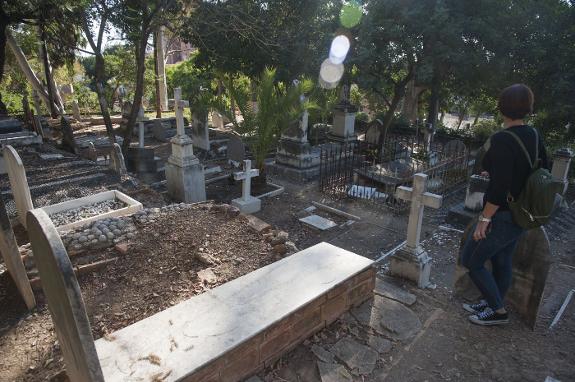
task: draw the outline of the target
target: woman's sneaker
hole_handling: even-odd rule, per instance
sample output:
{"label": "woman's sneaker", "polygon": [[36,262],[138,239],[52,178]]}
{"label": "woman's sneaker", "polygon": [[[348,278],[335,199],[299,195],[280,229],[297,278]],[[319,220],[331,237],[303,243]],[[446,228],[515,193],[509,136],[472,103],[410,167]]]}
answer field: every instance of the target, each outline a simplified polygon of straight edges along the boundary
{"label": "woman's sneaker", "polygon": [[486,308],[486,309],[479,313],[474,315],[469,316],[469,320],[473,323],[478,325],[487,326],[500,325],[509,323],[508,314],[506,313],[501,314],[494,311],[490,308]]}
{"label": "woman's sneaker", "polygon": [[470,313],[476,314],[481,312],[485,310],[488,306],[488,304],[485,300],[481,300],[477,303],[473,304],[463,304],[463,308]]}

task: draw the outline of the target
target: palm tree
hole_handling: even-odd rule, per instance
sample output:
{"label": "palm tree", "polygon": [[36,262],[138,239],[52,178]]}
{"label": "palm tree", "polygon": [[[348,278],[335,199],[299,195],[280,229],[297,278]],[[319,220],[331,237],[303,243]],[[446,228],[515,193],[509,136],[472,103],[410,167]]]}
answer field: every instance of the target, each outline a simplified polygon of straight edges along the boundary
{"label": "palm tree", "polygon": [[266,68],[253,87],[254,95],[258,105],[257,110],[254,110],[252,99],[249,89],[245,88],[235,87],[231,78],[227,78],[223,80],[231,98],[239,109],[243,117],[243,122],[238,122],[224,106],[219,110],[226,110],[227,115],[234,125],[234,131],[245,137],[255,158],[256,166],[260,171],[260,177],[265,183],[265,160],[268,153],[277,143],[283,130],[287,128],[291,123],[301,117],[302,113],[314,106],[309,100],[303,100],[303,96],[313,90],[313,81],[306,79],[296,82],[290,86],[275,81],[276,75],[276,69]]}

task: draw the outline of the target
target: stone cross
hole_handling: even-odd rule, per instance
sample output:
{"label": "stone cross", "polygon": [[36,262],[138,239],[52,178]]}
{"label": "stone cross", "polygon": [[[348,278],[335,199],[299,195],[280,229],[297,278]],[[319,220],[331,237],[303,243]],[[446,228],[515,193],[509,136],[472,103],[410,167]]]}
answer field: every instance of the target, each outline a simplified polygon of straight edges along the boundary
{"label": "stone cross", "polygon": [[232,200],[232,204],[240,209],[240,211],[247,214],[256,212],[261,209],[261,200],[257,198],[251,196],[251,178],[259,176],[259,170],[251,168],[251,160],[244,160],[244,172],[240,172],[234,173],[234,180],[243,180],[242,189],[242,197],[237,199]]}
{"label": "stone cross", "polygon": [[181,99],[181,88],[174,88],[175,110],[176,116],[177,136],[185,136],[184,115],[184,108],[189,106],[189,101]]}
{"label": "stone cross", "polygon": [[409,218],[407,240],[407,247],[415,252],[419,247],[423,217],[424,207],[430,207],[436,209],[440,209],[442,202],[442,196],[426,192],[428,178],[427,174],[419,173],[414,175],[413,188],[403,186],[398,188],[396,194],[398,198],[407,201],[411,201],[411,206]]}
{"label": "stone cross", "polygon": [[259,169],[251,169],[251,160],[244,160],[244,172],[238,172],[234,174],[234,180],[243,180],[242,189],[242,200],[248,200],[251,196],[251,178],[259,176]]}
{"label": "stone cross", "polygon": [[406,243],[391,260],[390,265],[391,274],[411,280],[416,282],[420,288],[426,288],[429,284],[429,280],[431,264],[431,260],[427,254],[420,245],[421,232],[423,217],[424,207],[429,207],[437,209],[441,207],[442,203],[442,197],[425,191],[427,187],[428,175],[421,173],[414,175],[413,187],[399,187],[396,192],[396,196],[400,199],[410,201],[411,205]]}

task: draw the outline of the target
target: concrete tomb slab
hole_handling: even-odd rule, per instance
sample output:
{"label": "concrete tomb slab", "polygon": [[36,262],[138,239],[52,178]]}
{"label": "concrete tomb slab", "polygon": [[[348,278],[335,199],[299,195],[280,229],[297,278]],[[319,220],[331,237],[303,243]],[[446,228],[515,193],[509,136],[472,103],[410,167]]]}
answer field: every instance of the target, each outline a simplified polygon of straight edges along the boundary
{"label": "concrete tomb slab", "polygon": [[299,221],[313,228],[323,231],[336,227],[337,225],[336,223],[328,219],[322,217],[318,215],[312,215],[299,219]]}
{"label": "concrete tomb slab", "polygon": [[6,165],[12,191],[18,214],[18,218],[21,224],[26,227],[26,213],[34,208],[32,200],[24,166],[20,157],[16,150],[11,146],[9,145],[4,147],[3,154]]}
{"label": "concrete tomb slab", "polygon": [[413,305],[416,301],[416,296],[410,293],[403,289],[383,280],[382,278],[378,277],[376,279],[376,286],[374,290],[375,294],[397,301],[409,306]]}
{"label": "concrete tomb slab", "polygon": [[[270,363],[352,307],[371,297],[375,276],[373,261],[326,243],[322,243],[250,273],[122,329],[94,342],[78,283],[68,256],[56,229],[45,212],[41,210],[32,210],[28,216],[33,249],[57,335],[61,345],[68,375],[72,381],[150,381],[159,376],[166,382],[186,380],[209,381],[240,381]],[[150,362],[150,355],[154,355],[155,362]],[[173,342],[179,344],[174,350]]]}
{"label": "concrete tomb slab", "polygon": [[363,345],[352,339],[347,337],[344,337],[333,346],[331,350],[337,358],[342,360],[352,371],[360,375],[367,375],[371,373],[375,367],[376,363],[379,358],[379,354],[368,346]]}

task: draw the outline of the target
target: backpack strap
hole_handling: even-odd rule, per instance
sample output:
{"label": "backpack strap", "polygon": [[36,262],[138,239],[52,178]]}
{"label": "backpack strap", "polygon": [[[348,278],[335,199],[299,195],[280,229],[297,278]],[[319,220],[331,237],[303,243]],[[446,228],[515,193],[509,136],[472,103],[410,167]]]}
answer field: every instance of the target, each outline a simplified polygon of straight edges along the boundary
{"label": "backpack strap", "polygon": [[538,136],[537,132],[534,128],[533,130],[535,131],[536,147],[536,157],[535,161],[532,161],[531,156],[520,137],[514,133],[506,129],[501,131],[503,132],[509,134],[514,138],[522,149],[525,154],[530,165],[533,170],[537,165],[539,161],[538,142]]}

